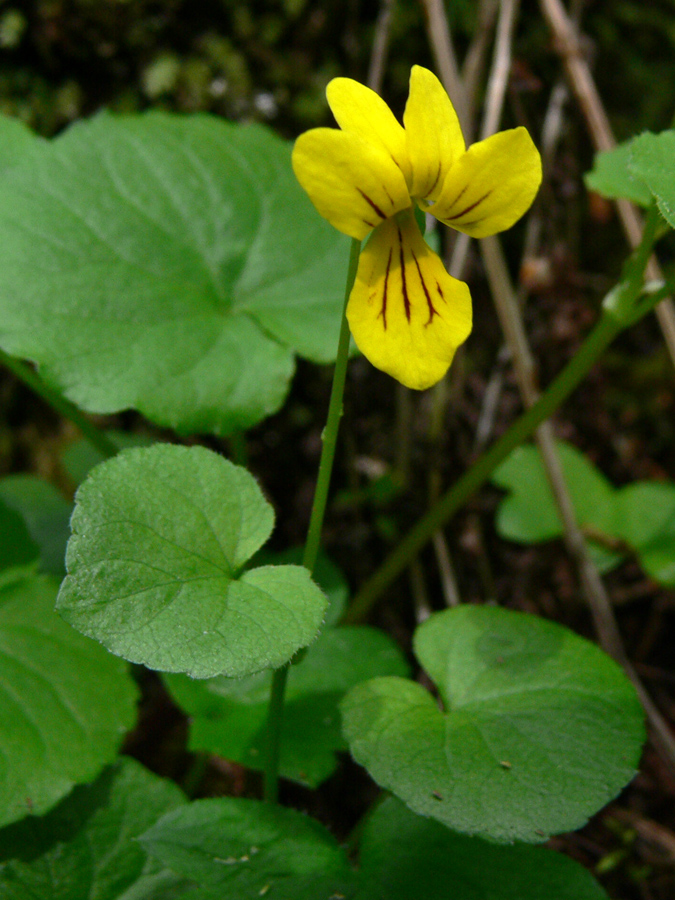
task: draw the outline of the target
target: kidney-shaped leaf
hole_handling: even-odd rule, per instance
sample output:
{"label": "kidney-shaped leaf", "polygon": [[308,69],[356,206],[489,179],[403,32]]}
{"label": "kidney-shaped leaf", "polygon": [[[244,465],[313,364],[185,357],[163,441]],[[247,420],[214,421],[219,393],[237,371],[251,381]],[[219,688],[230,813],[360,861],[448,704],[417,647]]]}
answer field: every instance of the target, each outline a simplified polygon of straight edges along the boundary
{"label": "kidney-shaped leaf", "polygon": [[347,256],[346,239],[318,217],[291,173],[289,145],[261,126],[239,126],[205,115],[189,117],[156,113],[124,117],[105,115],[75,125],[51,142],[30,144],[23,163],[14,167],[0,190],[0,243],[4,257],[0,273],[0,344],[7,352],[37,361],[43,375],[84,408],[93,412],[111,412],[134,407],[156,422],[185,432],[208,431],[222,434],[249,426],[279,408],[286,395],[296,352],[315,361],[332,361],[337,345]]}
{"label": "kidney-shaped leaf", "polygon": [[266,566],[241,573],[242,566],[270,535],[274,514],[251,474],[205,448],[156,445],[148,448],[131,449],[96,467],[78,490],[66,560],[68,574],[59,593],[57,608],[75,628],[103,643],[111,652],[152,668],[204,678],[220,674],[240,676],[284,664],[298,649],[312,642],[324,617],[327,600],[302,566]]}
{"label": "kidney-shaped leaf", "polygon": [[439,823],[413,813],[395,798],[389,797],[374,810],[363,828],[360,852],[360,888],[354,900],[498,900],[607,900],[607,896],[584,868],[569,858],[546,849],[522,844],[506,847],[452,832]]}
{"label": "kidney-shaped leaf", "polygon": [[464,606],[431,616],[416,632],[414,651],[438,688],[444,709],[420,684],[397,678],[379,678],[354,687],[342,703],[345,731],[352,753],[380,785],[391,790],[417,812],[434,817],[459,832],[481,835],[499,841],[541,841],[552,833],[575,829],[618,793],[634,774],[644,734],[642,711],[635,692],[620,668],[594,645],[555,624],[530,615],[489,607]]}
{"label": "kidney-shaped leaf", "polygon": [[[494,483],[511,492],[500,504],[496,520],[497,529],[502,536],[510,540],[526,543],[545,541],[563,535],[563,528],[554,498],[538,448],[533,445],[522,445],[512,452],[493,474]],[[572,445],[558,440],[556,446],[561,466],[579,524],[589,526],[606,535],[614,535],[614,491],[612,485],[586,457]],[[619,562],[621,556],[589,541],[589,548],[600,569],[608,570]]]}
{"label": "kidney-shaped leaf", "polygon": [[[338,704],[348,689],[359,682],[381,675],[407,675],[408,668],[403,654],[389,637],[376,629],[361,626],[328,628],[307,651],[302,661],[290,668],[286,690],[280,756],[280,775],[315,788],[334,771],[337,765],[336,752],[347,748],[342,735]],[[180,675],[165,676],[165,680],[175,700],[190,717],[190,749],[208,751],[255,769],[262,769],[265,760],[266,726],[272,674],[267,672],[241,679],[219,678],[199,682]]]}
{"label": "kidney-shaped leaf", "polygon": [[313,900],[353,896],[353,875],[344,852],[326,829],[317,822],[294,810],[249,799],[222,798],[197,801],[167,814],[145,833],[140,840],[147,852],[179,874],[201,884],[203,889],[188,896],[197,900],[238,900],[268,896],[288,900]]}
{"label": "kidney-shaped leaf", "polygon": [[0,832],[0,900],[70,900],[90,898],[98,900],[122,900],[127,896],[140,900],[161,885],[166,900],[174,894],[165,893],[184,880],[147,858],[136,837],[157,821],[161,816],[185,802],[185,798],[173,783],[155,776],[132,759],[123,759],[105,771],[93,784],[78,787],[43,818],[31,818],[7,827]]}
{"label": "kidney-shaped leaf", "polygon": [[0,590],[0,826],[32,813],[41,814],[63,797],[75,784],[91,780],[103,766],[114,759],[125,731],[134,724],[136,689],[125,664],[66,625],[53,611],[58,583],[46,577],[16,572],[7,574]]}

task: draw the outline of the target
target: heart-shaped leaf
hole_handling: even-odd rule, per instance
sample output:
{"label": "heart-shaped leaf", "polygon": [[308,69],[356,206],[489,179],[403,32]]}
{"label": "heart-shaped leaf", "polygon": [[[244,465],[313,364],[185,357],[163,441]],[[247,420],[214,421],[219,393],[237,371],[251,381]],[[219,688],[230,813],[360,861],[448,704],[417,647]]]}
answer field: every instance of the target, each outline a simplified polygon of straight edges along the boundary
{"label": "heart-shaped leaf", "polygon": [[59,595],[57,609],[75,628],[105,644],[113,653],[163,671],[184,672],[200,679],[221,674],[238,677],[286,663],[297,650],[313,641],[324,617],[327,600],[302,566],[267,566],[242,572],[243,566],[270,534],[274,515],[253,477],[246,470],[201,447],[156,446],[128,450],[95,468],[78,491],[67,555],[67,575]]}
{"label": "heart-shaped leaf", "polygon": [[584,868],[569,858],[546,849],[522,844],[506,847],[455,833],[429,818],[417,816],[395,798],[389,797],[377,806],[366,822],[362,833],[360,853],[360,885],[355,900],[478,900],[607,900],[607,896]]}
{"label": "heart-shaped leaf", "polygon": [[41,814],[62,798],[75,784],[91,780],[103,766],[113,760],[125,731],[134,724],[136,690],[125,664],[66,625],[53,611],[58,582],[46,577],[16,571],[7,573],[0,589],[0,824],[9,823],[30,813]]}
{"label": "heart-shaped leaf", "polygon": [[[675,585],[675,485],[670,482],[637,482],[616,490],[591,463],[570,444],[556,442],[565,478],[579,523],[594,531],[627,546],[636,553],[645,572],[658,582],[667,586]],[[544,541],[562,535],[562,526],[537,447],[524,445],[514,451],[495,472],[493,478],[495,483],[511,492],[500,504],[496,522],[499,533],[508,539],[525,543]],[[614,552],[594,542],[591,537],[589,548],[596,563],[603,572],[617,565],[626,551]]]}
{"label": "heart-shaped leaf", "polygon": [[38,362],[42,375],[90,412],[111,412],[134,407],[156,422],[185,432],[206,431],[223,434],[249,426],[282,406],[294,367],[294,352],[321,363],[335,359],[348,255],[348,240],[320,219],[297,183],[290,168],[290,146],[262,126],[239,126],[205,115],[189,117],[157,113],[123,117],[104,115],[74,125],[52,141],[30,143],[21,164],[13,166],[0,191],[0,244],[4,250],[0,278],[0,344],[5,351]]}
{"label": "heart-shaped leaf", "polygon": [[431,616],[415,633],[415,654],[438,688],[444,709],[422,685],[399,678],[378,678],[354,687],[342,703],[345,733],[352,753],[380,785],[391,790],[417,812],[434,817],[459,832],[482,835],[498,841],[541,841],[552,833],[575,829],[619,792],[635,773],[644,734],[642,711],[635,692],[620,668],[594,645],[555,624],[535,617],[497,608],[464,606]]}
{"label": "heart-shaped leaf", "polygon": [[321,898],[350,898],[353,893],[353,875],[344,852],[326,829],[317,822],[294,810],[248,799],[221,798],[197,801],[167,814],[139,839],[147,852],[177,873],[200,884],[202,889],[189,894],[190,900],[241,900],[245,897],[278,897],[287,900],[317,900]]}
{"label": "heart-shaped leaf", "polygon": [[[337,766],[336,752],[348,749],[342,735],[338,704],[348,689],[359,682],[381,675],[407,675],[408,668],[402,653],[384,633],[368,627],[341,627],[325,630],[314,644],[309,647],[301,662],[290,668],[286,689],[281,744],[280,775],[315,788],[332,773]],[[199,682],[179,675],[166,676],[165,680],[175,700],[190,717],[190,749],[212,752],[255,769],[261,769],[264,764],[266,743],[266,726],[272,674],[267,672],[241,679],[217,678]]]}
{"label": "heart-shaped leaf", "polygon": [[107,770],[92,784],[78,787],[44,818],[30,818],[0,831],[0,899],[9,900],[74,900],[78,898],[95,898],[99,900],[143,900],[161,886],[163,898],[174,897],[169,891],[185,881],[159,865],[148,860],[136,838],[166,813],[186,802],[176,785],[150,773],[134,760],[123,759]]}
{"label": "heart-shaped leaf", "polygon": [[[511,493],[499,505],[496,522],[499,533],[507,539],[524,543],[535,543],[562,536],[563,528],[538,448],[533,445],[522,445],[512,452],[493,474],[493,482]],[[614,534],[614,493],[612,485],[590,462],[586,457],[570,444],[558,440],[556,446],[565,480],[579,525],[591,526],[599,532],[610,536]],[[620,561],[621,556],[591,542],[590,548],[597,564],[605,572]]]}

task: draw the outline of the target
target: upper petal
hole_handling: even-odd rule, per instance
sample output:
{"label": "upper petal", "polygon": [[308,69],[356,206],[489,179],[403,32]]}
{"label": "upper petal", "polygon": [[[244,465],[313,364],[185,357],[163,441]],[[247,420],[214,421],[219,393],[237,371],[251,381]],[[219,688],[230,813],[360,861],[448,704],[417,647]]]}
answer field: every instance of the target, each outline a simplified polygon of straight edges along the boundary
{"label": "upper petal", "polygon": [[293,171],[320,214],[339,230],[361,241],[377,224],[412,204],[402,171],[383,147],[370,143],[354,132],[344,132],[328,128],[317,128],[304,133],[295,142],[292,157]]}
{"label": "upper petal", "polygon": [[465,151],[465,144],[456,112],[448,95],[437,77],[430,71],[420,66],[414,66],[411,71],[409,95],[404,114],[404,121],[408,154],[412,170],[411,193],[414,197],[434,199],[441,189],[444,180],[451,166]]}
{"label": "upper petal", "polygon": [[420,390],[432,386],[444,376],[458,347],[470,333],[472,321],[470,292],[467,285],[451,277],[436,254],[428,247],[420,233],[411,211],[384,222],[375,231],[361,254],[355,282],[347,307],[347,318],[356,344],[371,363],[409,387]]}
{"label": "upper petal", "polygon": [[542,178],[540,155],[525,128],[518,128],[498,133],[473,145],[453,165],[435,202],[425,209],[444,223],[475,238],[485,237],[510,228],[527,210],[534,200]]}
{"label": "upper petal", "polygon": [[365,140],[383,147],[402,171],[407,180],[410,176],[410,164],[408,158],[405,131],[385,102],[375,91],[349,78],[339,77],[331,80],[325,90],[329,105],[340,128],[359,135]]}

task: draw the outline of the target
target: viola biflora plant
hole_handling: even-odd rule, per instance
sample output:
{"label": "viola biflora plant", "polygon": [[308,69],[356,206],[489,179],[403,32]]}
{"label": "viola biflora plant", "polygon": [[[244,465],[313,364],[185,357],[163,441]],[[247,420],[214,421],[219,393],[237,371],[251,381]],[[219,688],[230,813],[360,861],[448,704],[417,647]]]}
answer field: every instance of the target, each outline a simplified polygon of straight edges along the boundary
{"label": "viola biflora plant", "polygon": [[[0,119],[0,340],[4,362],[82,429],[88,441],[70,448],[62,462],[79,485],[63,567],[71,505],[47,483],[29,476],[0,479],[0,898],[51,898],[345,900],[598,900],[606,895],[583,867],[542,845],[552,834],[580,827],[631,781],[644,736],[642,709],[622,669],[594,645],[551,621],[504,609],[469,604],[434,614],[414,633],[414,653],[429,690],[389,635],[359,623],[377,597],[436,529],[491,475],[518,495],[518,456],[503,462],[574,389],[612,338],[651,309],[672,285],[644,285],[645,266],[658,237],[675,221],[675,181],[671,174],[675,134],[646,135],[597,164],[594,189],[641,201],[648,209],[643,240],[606,299],[597,327],[539,401],[456,483],[353,598],[340,572],[319,550],[351,336],[370,361],[410,387],[423,390],[441,379],[471,328],[470,290],[451,276],[421,235],[414,208],[478,239],[510,227],[530,207],[541,178],[539,155],[524,128],[506,131],[466,149],[451,102],[432,72],[414,67],[402,127],[376,93],[346,78],[331,81],[327,95],[340,129],[315,129],[298,138],[291,159],[297,178],[328,225],[317,214],[292,176],[290,148],[263,127],[231,125],[206,116],[99,116],[45,142],[11,119]],[[336,366],[306,547],[276,556],[265,547],[275,522],[272,505],[247,469],[208,449],[98,432],[81,413],[138,409],[151,423],[180,432],[233,436],[282,407],[296,356]],[[214,753],[263,774],[263,798],[223,797],[190,801],[179,788],[118,753],[125,733],[134,726],[137,689],[128,662],[159,670],[174,701],[189,717],[189,748],[203,759]],[[322,824],[277,802],[279,775],[314,789],[330,776],[347,750],[389,794],[364,815],[346,849]],[[636,547],[673,533],[662,523],[630,532]],[[649,497],[632,498],[648,519]]]}

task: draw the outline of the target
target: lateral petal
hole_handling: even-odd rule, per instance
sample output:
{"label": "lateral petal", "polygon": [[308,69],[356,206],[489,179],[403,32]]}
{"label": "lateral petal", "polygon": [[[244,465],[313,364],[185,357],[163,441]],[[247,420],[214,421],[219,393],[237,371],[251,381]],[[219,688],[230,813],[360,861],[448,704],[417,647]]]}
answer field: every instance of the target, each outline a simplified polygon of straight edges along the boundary
{"label": "lateral petal", "polygon": [[360,240],[385,219],[410,206],[411,201],[403,173],[385,149],[365,140],[359,134],[327,128],[317,128],[304,133],[296,140],[292,155],[292,165],[297,178],[319,213],[337,229],[350,236]]}
{"label": "lateral petal", "polygon": [[347,307],[347,318],[356,344],[373,365],[388,373],[408,387],[420,390],[430,387],[445,375],[457,349],[470,333],[472,321],[471,302],[468,286],[450,276],[439,258],[426,244],[410,211],[382,223],[374,232],[361,254],[355,282]]}
{"label": "lateral petal", "polygon": [[386,103],[375,91],[349,78],[339,77],[331,80],[326,89],[326,94],[329,105],[338,124],[343,131],[355,133],[365,140],[380,145],[389,153],[408,181],[410,177],[410,165],[407,153],[406,135],[404,129],[395,117]]}
{"label": "lateral petal", "polygon": [[411,72],[409,94],[403,117],[409,158],[412,169],[411,194],[417,198],[434,200],[440,192],[446,176],[452,165],[465,151],[465,144],[458,118],[452,103],[441,83],[431,71],[420,66],[413,66]]}
{"label": "lateral petal", "polygon": [[542,175],[540,156],[525,127],[518,128],[498,133],[473,145],[454,164],[448,174],[436,202],[424,208],[445,224],[476,238],[486,237],[510,228],[530,207],[538,190]]}

